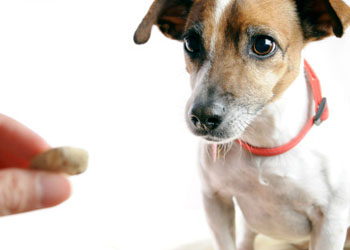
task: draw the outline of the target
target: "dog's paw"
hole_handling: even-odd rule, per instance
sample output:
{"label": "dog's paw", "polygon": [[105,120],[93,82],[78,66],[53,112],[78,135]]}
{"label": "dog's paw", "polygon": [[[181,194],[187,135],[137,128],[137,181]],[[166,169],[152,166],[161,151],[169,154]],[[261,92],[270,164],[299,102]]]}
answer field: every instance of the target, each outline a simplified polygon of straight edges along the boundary
{"label": "dog's paw", "polygon": [[237,250],[254,250],[254,248],[253,244],[249,243],[251,244],[244,244],[243,246],[243,244],[239,246],[238,246]]}

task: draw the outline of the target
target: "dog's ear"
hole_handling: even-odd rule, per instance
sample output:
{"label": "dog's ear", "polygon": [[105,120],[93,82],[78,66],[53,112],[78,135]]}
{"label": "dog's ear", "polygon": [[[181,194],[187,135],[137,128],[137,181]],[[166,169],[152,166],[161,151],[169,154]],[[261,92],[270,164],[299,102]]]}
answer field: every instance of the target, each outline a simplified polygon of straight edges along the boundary
{"label": "dog's ear", "polygon": [[150,37],[153,24],[157,25],[163,34],[172,39],[181,40],[185,26],[188,14],[189,14],[192,5],[195,0],[155,0],[150,8],[148,12],[137,29],[134,35],[134,42],[137,44],[143,44],[147,42]]}
{"label": "dog's ear", "polygon": [[350,9],[348,5],[341,0],[296,0],[297,9],[300,19],[304,34],[305,40],[319,40],[334,34],[335,36],[340,37],[342,36],[345,30],[350,24]]}

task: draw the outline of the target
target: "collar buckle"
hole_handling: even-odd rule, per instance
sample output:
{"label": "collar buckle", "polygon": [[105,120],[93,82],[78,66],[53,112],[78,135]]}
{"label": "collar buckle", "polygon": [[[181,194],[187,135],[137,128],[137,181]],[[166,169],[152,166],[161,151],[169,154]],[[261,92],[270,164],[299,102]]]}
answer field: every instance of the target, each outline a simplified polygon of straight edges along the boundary
{"label": "collar buckle", "polygon": [[314,117],[314,120],[313,121],[315,125],[319,126],[323,121],[322,116],[326,108],[327,102],[327,100],[324,96],[321,101],[317,109],[317,111]]}

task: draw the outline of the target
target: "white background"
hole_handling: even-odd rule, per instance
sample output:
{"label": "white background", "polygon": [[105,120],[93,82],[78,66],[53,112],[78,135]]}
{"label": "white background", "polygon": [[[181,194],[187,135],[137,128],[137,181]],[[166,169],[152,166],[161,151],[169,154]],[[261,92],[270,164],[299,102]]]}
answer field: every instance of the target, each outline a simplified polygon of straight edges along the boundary
{"label": "white background", "polygon": [[[207,238],[209,234],[201,207],[198,177],[196,171],[196,149],[197,139],[185,128],[184,107],[190,92],[187,74],[185,70],[181,43],[165,39],[155,28],[149,43],[143,46],[134,45],[132,39],[134,31],[152,2],[151,0],[118,1],[106,0],[0,0],[0,112],[20,121],[41,135],[53,146],[75,146],[87,149],[90,154],[90,164],[88,172],[81,176],[71,178],[74,191],[70,199],[59,207],[16,216],[0,218],[0,249],[9,250],[116,249],[120,250],[137,249],[147,250],[168,249],[189,242]],[[350,38],[349,34],[342,40],[330,39],[317,45],[311,45],[308,53],[316,71],[320,64],[331,64],[332,71],[321,74],[342,74],[344,78],[349,78]]]}

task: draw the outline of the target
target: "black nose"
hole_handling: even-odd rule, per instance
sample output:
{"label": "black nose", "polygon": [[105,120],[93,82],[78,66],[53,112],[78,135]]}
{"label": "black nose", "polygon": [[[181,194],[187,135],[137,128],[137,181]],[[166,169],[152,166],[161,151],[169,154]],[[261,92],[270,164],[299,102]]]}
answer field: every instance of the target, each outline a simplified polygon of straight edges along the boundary
{"label": "black nose", "polygon": [[222,105],[218,103],[207,104],[205,103],[196,103],[198,104],[194,104],[189,113],[190,119],[192,123],[197,129],[212,130],[216,129],[222,122],[224,118],[225,112],[225,107]]}

